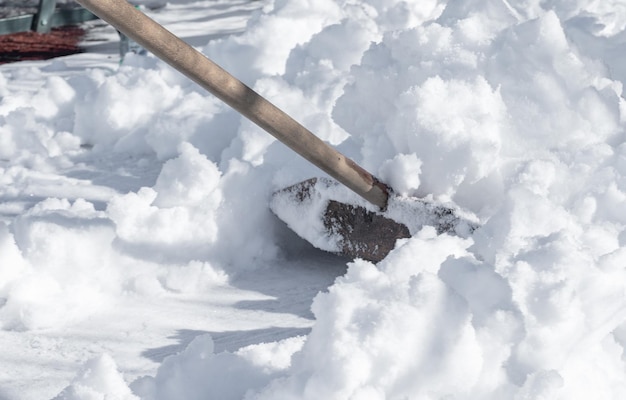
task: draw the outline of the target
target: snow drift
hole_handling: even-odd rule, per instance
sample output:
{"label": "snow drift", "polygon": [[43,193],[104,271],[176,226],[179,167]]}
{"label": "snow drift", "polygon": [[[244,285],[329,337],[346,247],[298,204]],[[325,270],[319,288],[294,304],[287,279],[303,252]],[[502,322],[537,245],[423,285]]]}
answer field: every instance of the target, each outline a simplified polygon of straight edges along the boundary
{"label": "snow drift", "polygon": [[[379,265],[354,259],[345,274],[313,301],[314,324],[309,334],[217,352],[210,334],[197,336],[183,351],[165,358],[155,374],[125,383],[111,354],[88,361],[57,398],[228,399],[503,399],[622,399],[626,391],[626,110],[626,7],[619,1],[408,1],[380,0],[294,2],[270,0],[249,21],[245,33],[207,43],[203,51],[320,136],[393,185],[398,193],[454,203],[477,218],[482,226],[467,238],[436,234],[430,226],[404,241]],[[25,331],[62,326],[97,314],[131,298],[150,298],[172,290],[194,294],[225,283],[230,278],[283,260],[293,244],[281,242],[280,227],[267,208],[272,191],[321,173],[152,56],[129,56],[115,72],[97,68],[68,78],[51,75],[37,90],[7,89],[7,82],[30,75],[39,80],[45,71],[35,68],[0,75],[0,197],[7,199],[0,228],[0,328]],[[116,168],[126,160],[113,175],[88,175],[90,163]],[[186,6],[178,1],[160,12]],[[132,177],[142,176],[140,189]]]}

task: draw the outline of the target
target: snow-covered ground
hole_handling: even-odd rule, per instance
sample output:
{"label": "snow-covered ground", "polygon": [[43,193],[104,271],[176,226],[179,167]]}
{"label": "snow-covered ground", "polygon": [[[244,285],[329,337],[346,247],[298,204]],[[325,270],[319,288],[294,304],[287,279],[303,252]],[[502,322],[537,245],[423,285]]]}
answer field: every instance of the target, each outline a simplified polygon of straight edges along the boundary
{"label": "snow-covered ground", "polygon": [[481,225],[470,237],[439,235],[428,225],[404,241],[379,264],[346,259],[316,249],[298,237],[269,211],[273,191],[322,173],[153,56],[128,54],[120,64],[116,31],[94,21],[85,53],[43,62],[24,62],[0,66],[0,399],[623,399],[626,393],[626,4],[623,0],[492,0],[190,1],[154,1],[145,12],[209,56],[335,146],[394,187],[400,196],[422,196],[458,206]]}

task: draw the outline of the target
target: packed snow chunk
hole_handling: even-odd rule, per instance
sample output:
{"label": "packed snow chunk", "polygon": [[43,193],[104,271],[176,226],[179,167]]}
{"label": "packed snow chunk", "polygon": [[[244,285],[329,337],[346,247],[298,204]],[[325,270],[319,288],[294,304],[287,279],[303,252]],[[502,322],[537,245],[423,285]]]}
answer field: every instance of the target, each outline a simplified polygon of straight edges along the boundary
{"label": "packed snow chunk", "polygon": [[101,355],[86,362],[81,369],[70,385],[67,387],[57,396],[52,400],[140,400],[137,396],[133,395],[130,389],[117,369],[115,362],[111,356],[107,354]]}
{"label": "packed snow chunk", "polygon": [[[520,255],[511,270],[503,274],[510,283],[512,291],[513,299],[523,316],[525,325],[525,336],[519,343],[512,360],[519,372],[527,373],[538,368],[559,368],[570,356],[580,338],[590,334],[594,329],[609,330],[609,326],[601,327],[617,312],[624,316],[617,306],[598,302],[596,295],[586,289],[597,285],[594,274],[587,278],[592,282],[588,285],[580,281],[580,276],[591,266],[588,259],[558,239],[546,244],[544,249]],[[622,284],[617,285],[602,285],[604,290],[603,296],[615,298],[619,298],[619,291],[624,289]],[[580,337],[564,337],[565,330],[579,332]],[[544,253],[546,261],[536,261],[537,252]],[[551,272],[544,272],[548,267],[552,267]],[[565,255],[573,250],[574,256]],[[603,309],[604,304],[609,307]]]}
{"label": "packed snow chunk", "polygon": [[112,222],[94,209],[92,204],[80,199],[71,204],[67,200],[47,199],[16,219],[13,225],[16,243],[25,260],[31,267],[28,274],[22,274],[5,288],[7,300],[4,308],[0,309],[0,322],[5,329],[33,329],[61,325],[97,311],[110,304],[110,298],[119,288],[119,277],[116,270],[110,268],[115,255],[110,249],[115,235]]}
{"label": "packed snow chunk", "polygon": [[436,229],[431,226],[425,226],[410,239],[405,240],[398,244],[397,248],[385,259],[381,266],[390,279],[398,281],[403,281],[409,279],[413,275],[420,271],[437,274],[441,268],[443,262],[451,258],[460,258],[466,255],[466,249],[471,246],[473,242],[471,239],[448,235],[437,235]]}
{"label": "packed snow chunk", "polygon": [[172,266],[168,269],[161,283],[166,288],[175,292],[190,293],[202,293],[215,286],[224,285],[228,282],[228,276],[222,271],[207,262],[191,261],[187,266]]}
{"label": "packed snow chunk", "polygon": [[483,78],[478,78],[474,82],[446,81],[437,76],[427,80],[423,85],[409,90],[398,99],[397,116],[388,124],[388,134],[397,151],[416,154],[422,161],[422,194],[431,193],[436,196],[441,194],[453,195],[456,188],[463,183],[472,184],[487,176],[497,168],[500,154],[500,134],[504,121],[506,108],[501,98],[498,90],[494,90]]}
{"label": "packed snow chunk", "polygon": [[72,139],[72,135],[66,132],[58,132],[52,127],[38,121],[31,108],[21,108],[11,112],[5,117],[0,116],[0,158],[18,161],[28,164],[47,164],[42,160],[51,157],[56,157],[74,153],[78,148],[79,142]]}
{"label": "packed snow chunk", "polygon": [[268,206],[270,199],[273,175],[267,172],[274,170],[267,166],[252,167],[249,163],[232,158],[227,164],[225,173],[221,180],[220,185],[224,198],[216,218],[220,231],[219,239],[215,246],[214,256],[222,262],[248,269],[256,267],[262,259],[273,263],[278,253],[276,238],[273,233],[276,222],[271,213]]}
{"label": "packed snow chunk", "polygon": [[[371,153],[383,151],[383,155],[391,156],[383,138],[387,139],[386,124],[393,118],[399,95],[413,87],[421,85],[429,78],[440,76],[445,80],[454,77],[459,80],[477,78],[476,68],[480,54],[467,49],[463,44],[458,43],[452,28],[433,23],[425,27],[420,26],[410,30],[403,30],[387,34],[380,43],[373,43],[363,56],[362,61],[351,69],[350,84],[345,87],[344,94],[338,99],[337,104],[332,113],[335,120],[352,135],[365,138],[364,156],[368,158]],[[410,112],[409,117],[415,114]],[[376,141],[377,136],[382,136]]]}
{"label": "packed snow chunk", "polygon": [[612,221],[618,221],[626,225],[626,216],[623,211],[624,204],[626,204],[626,184],[622,191],[615,183],[611,183],[598,197],[598,207],[596,217],[601,220]]}
{"label": "packed snow chunk", "polygon": [[386,35],[382,43],[373,45],[365,54],[360,65],[351,69],[354,82],[346,87],[333,110],[333,117],[348,133],[362,140],[361,154],[366,168],[377,170],[388,160],[399,154],[414,154],[422,161],[419,196],[431,194],[438,198],[451,198],[460,190],[466,190],[497,174],[500,157],[502,135],[508,127],[508,110],[497,85],[492,85],[477,69],[481,55],[458,43],[453,28],[433,24],[428,26]]}
{"label": "packed snow chunk", "polygon": [[[507,334],[508,329],[515,330],[520,323],[508,321],[508,328],[501,327],[502,321],[511,318],[506,314],[510,313],[512,294],[509,282],[496,272],[493,266],[477,260],[472,256],[465,256],[459,253],[456,258],[450,258],[441,263],[438,274],[441,280],[446,283],[449,287],[465,299],[473,314],[473,326],[480,329],[480,334],[495,335],[499,337],[498,341],[500,346],[507,343],[511,335]],[[495,339],[491,339],[494,346],[496,346]],[[497,368],[496,364],[489,366]],[[506,351],[510,350],[507,345]],[[423,252],[414,254],[423,254]]]}
{"label": "packed snow chunk", "polygon": [[183,398],[191,400],[213,399],[236,400],[243,399],[247,392],[259,389],[284,372],[291,364],[291,356],[302,347],[303,338],[299,337],[287,339],[277,343],[262,344],[245,347],[234,353],[227,352],[215,354],[213,341],[210,335],[201,335],[193,339],[183,352],[166,358],[159,368],[155,377],[143,377],[131,384],[134,392],[146,400],[173,400]]}
{"label": "packed snow chunk", "polygon": [[393,188],[395,192],[401,195],[414,195],[420,185],[420,178],[422,162],[417,157],[414,153],[408,155],[404,154],[399,154],[391,160],[386,161],[381,167],[379,171],[379,176],[382,180]]}
{"label": "packed snow chunk", "polygon": [[371,20],[361,21],[350,19],[344,19],[340,23],[327,26],[320,32],[314,35],[308,42],[298,46],[291,51],[286,68],[285,77],[289,82],[296,83],[301,88],[308,92],[309,88],[318,86],[326,80],[336,78],[339,72],[347,72],[352,65],[358,64],[364,51],[369,47],[371,42],[378,37],[375,26]]}
{"label": "packed snow chunk", "polygon": [[411,28],[428,21],[432,21],[439,17],[445,8],[445,2],[436,0],[422,1],[419,2],[415,1],[393,0],[391,1],[371,1],[369,5],[375,7],[378,13],[376,22],[387,31]]}
{"label": "packed snow chunk", "polygon": [[[523,190],[510,191],[516,201],[503,206],[507,218],[497,215],[475,233],[476,244],[472,250],[478,256],[493,264],[497,272],[508,283],[518,319],[523,328],[508,362],[508,374],[513,383],[530,387],[529,376],[545,368],[554,368],[563,379],[563,388],[559,389],[564,398],[572,398],[566,394],[582,393],[579,382],[594,373],[596,363],[610,365],[616,362],[609,347],[601,346],[592,351],[588,347],[610,338],[612,332],[626,317],[623,307],[624,278],[623,253],[617,249],[607,254],[612,249],[604,244],[598,247],[584,238],[601,227],[596,226],[586,231],[564,210],[536,195]],[[614,385],[609,377],[598,377],[591,380],[599,390]],[[602,232],[616,242],[617,230]],[[487,256],[486,246],[493,246],[499,250]],[[490,234],[490,239],[486,242],[483,234]],[[564,332],[577,332],[573,337]],[[500,227],[495,232],[491,228],[496,225]],[[615,267],[621,262],[622,267]],[[613,398],[612,394],[604,397]]]}
{"label": "packed snow chunk", "polygon": [[623,32],[626,27],[626,5],[620,0],[608,0],[600,2],[589,2],[581,4],[580,17],[592,20],[591,28],[593,34],[602,37],[611,37],[618,36]]}
{"label": "packed snow chunk", "polygon": [[[105,217],[103,212],[96,211],[92,203],[79,199],[72,203],[65,199],[50,198],[39,203],[17,220],[14,226],[15,235],[18,245],[26,257],[32,262],[49,270],[57,268],[61,270],[72,264],[89,266],[101,260],[105,252],[100,250],[108,247],[114,238],[113,224]],[[66,239],[73,237],[79,237],[83,234],[82,246],[76,246],[76,241]]]}
{"label": "packed snow chunk", "polygon": [[152,120],[145,136],[146,141],[154,151],[160,160],[166,160],[177,156],[179,146],[185,142],[190,142],[200,149],[210,160],[219,161],[221,152],[229,145],[236,130],[234,111],[224,110],[226,106],[216,98],[205,93],[192,92],[187,94],[172,107],[165,112],[160,113],[156,119]]}
{"label": "packed snow chunk", "polygon": [[164,164],[155,184],[154,189],[158,194],[155,200],[155,205],[162,208],[181,206],[193,206],[209,200],[214,200],[205,205],[214,208],[221,198],[217,196],[210,196],[216,189],[221,175],[215,164],[210,161],[189,143],[184,143],[179,146],[180,155],[176,158],[168,161]]}
{"label": "packed snow chunk", "polygon": [[180,154],[177,158],[167,161],[163,166],[154,188],[144,187],[136,193],[131,193],[113,198],[108,204],[107,211],[110,217],[115,223],[118,237],[128,243],[160,247],[168,247],[171,251],[183,254],[185,248],[192,252],[199,252],[201,248],[214,242],[217,238],[216,211],[223,197],[218,186],[220,179],[220,173],[215,164],[209,160],[190,144],[184,143],[179,148]]}
{"label": "packed snow chunk", "polygon": [[246,83],[251,84],[260,76],[269,75],[283,74],[285,70],[285,64],[290,52],[298,45],[306,42],[316,33],[326,26],[339,22],[343,15],[341,7],[337,2],[328,0],[308,1],[304,4],[281,0],[271,2],[249,24],[245,34],[230,36],[226,39],[210,42],[203,51],[220,65]]}
{"label": "packed snow chunk", "polygon": [[612,333],[598,338],[591,344],[575,347],[574,351],[575,357],[570,357],[567,363],[559,372],[563,379],[564,386],[562,390],[562,398],[587,398],[597,396],[608,399],[620,399],[626,391],[626,383],[623,379],[623,368],[624,362],[622,356],[623,348]]}
{"label": "packed snow chunk", "polygon": [[520,187],[510,190],[500,208],[485,225],[476,230],[473,236],[475,243],[474,252],[482,258],[496,266],[507,265],[507,259],[526,249],[531,249],[540,244],[544,238],[571,229],[577,229],[572,216],[560,205],[532,192],[526,188]]}
{"label": "packed snow chunk", "polygon": [[559,398],[564,384],[564,381],[560,374],[555,370],[541,370],[531,375],[520,391],[515,397],[514,400],[523,400],[530,399],[545,400]]}
{"label": "packed snow chunk", "polygon": [[[498,50],[489,61],[488,78],[491,83],[500,86],[500,91],[519,133],[513,135],[511,140],[502,145],[510,155],[537,154],[553,149],[569,149],[575,151],[591,144],[598,143],[619,132],[619,95],[591,73],[593,69],[588,67],[589,62],[582,57],[568,41],[558,16],[553,12],[548,12],[541,17],[511,28],[501,35]],[[526,48],[521,53],[518,48]]]}
{"label": "packed snow chunk", "polygon": [[171,110],[183,97],[182,89],[178,86],[172,86],[167,82],[159,71],[150,69],[144,70],[129,68],[121,68],[117,74],[101,77],[96,73],[90,77],[92,81],[84,85],[81,101],[77,103],[75,108],[76,116],[74,126],[74,133],[83,139],[85,143],[101,147],[109,148],[114,146],[119,150],[145,151],[150,149],[146,142],[145,134],[158,122],[159,114]]}
{"label": "packed snow chunk", "polygon": [[261,369],[266,373],[271,373],[285,371],[291,366],[293,356],[301,350],[306,338],[303,336],[296,336],[276,342],[261,343],[244,347],[237,350],[236,354]]}
{"label": "packed snow chunk", "polygon": [[[73,117],[74,105],[76,95],[76,91],[65,79],[55,76],[48,77],[44,86],[33,98],[31,106],[33,107],[36,116],[41,118],[50,120],[55,119],[55,124],[60,124]],[[63,128],[66,129],[71,129],[71,125]]]}

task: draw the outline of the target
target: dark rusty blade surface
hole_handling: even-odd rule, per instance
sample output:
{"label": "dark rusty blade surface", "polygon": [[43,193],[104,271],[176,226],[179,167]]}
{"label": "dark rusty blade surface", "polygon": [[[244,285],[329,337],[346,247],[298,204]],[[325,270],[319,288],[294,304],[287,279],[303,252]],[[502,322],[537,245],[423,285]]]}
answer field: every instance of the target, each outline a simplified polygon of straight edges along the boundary
{"label": "dark rusty blade surface", "polygon": [[348,256],[375,262],[381,261],[395,246],[396,240],[410,237],[409,229],[405,225],[370,211],[362,207],[330,200],[324,214],[324,225],[329,231],[342,237],[340,244],[342,248],[341,253]]}

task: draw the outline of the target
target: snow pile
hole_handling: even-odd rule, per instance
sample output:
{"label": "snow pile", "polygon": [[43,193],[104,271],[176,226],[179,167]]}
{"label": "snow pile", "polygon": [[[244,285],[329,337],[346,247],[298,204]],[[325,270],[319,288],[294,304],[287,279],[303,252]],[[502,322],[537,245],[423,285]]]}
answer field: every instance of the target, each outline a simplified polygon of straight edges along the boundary
{"label": "snow pile", "polygon": [[[377,265],[356,259],[328,290],[316,297],[311,308],[316,320],[309,335],[217,352],[211,335],[198,335],[182,352],[165,358],[155,375],[125,383],[109,356],[90,361],[58,398],[93,398],[348,399],[531,398],[570,399],[585,398],[622,399],[626,390],[626,166],[626,67],[626,9],[620,1],[467,2],[370,0],[298,2],[270,0],[252,18],[245,33],[208,43],[202,50],[322,137],[393,186],[401,196],[426,196],[435,201],[454,203],[478,220],[480,227],[467,237],[438,235],[430,225],[422,228]],[[65,79],[53,76],[33,90],[4,89],[4,83],[19,77],[0,74],[0,197],[10,200],[0,210],[0,325],[5,331],[60,327],[114,308],[117,304],[175,293],[203,293],[246,271],[282,262],[298,239],[277,234],[282,228],[267,209],[273,191],[320,174],[299,157],[152,57],[129,56],[115,73],[96,69]],[[18,73],[41,80],[44,71],[33,68]],[[110,176],[88,170],[94,163],[111,169]]]}
{"label": "snow pile", "polygon": [[1,311],[3,329],[33,329],[52,326],[89,315],[112,300],[104,297],[103,288],[118,290],[114,271],[108,270],[109,259],[100,250],[109,246],[114,237],[114,227],[110,220],[102,217],[89,202],[78,200],[72,205],[66,200],[48,199],[38,204],[16,220],[13,225],[15,242],[5,235],[5,245],[11,250],[17,244],[21,253],[9,252],[9,260],[2,259],[2,268],[14,277],[3,287],[7,300]]}
{"label": "snow pile", "polygon": [[102,355],[87,362],[72,383],[55,398],[55,400],[107,399],[134,400],[138,399],[124,383],[123,377],[119,373],[113,359],[107,355]]}
{"label": "snow pile", "polygon": [[243,398],[247,393],[266,385],[269,380],[281,375],[290,364],[292,354],[302,348],[303,337],[295,337],[274,343],[265,343],[243,347],[233,354],[227,352],[214,354],[214,343],[209,335],[197,336],[180,355],[168,357],[159,368],[155,378],[147,377],[135,381],[131,386],[142,398],[157,399],[165,399],[183,397],[189,399],[222,398]]}

